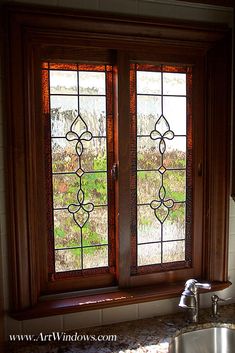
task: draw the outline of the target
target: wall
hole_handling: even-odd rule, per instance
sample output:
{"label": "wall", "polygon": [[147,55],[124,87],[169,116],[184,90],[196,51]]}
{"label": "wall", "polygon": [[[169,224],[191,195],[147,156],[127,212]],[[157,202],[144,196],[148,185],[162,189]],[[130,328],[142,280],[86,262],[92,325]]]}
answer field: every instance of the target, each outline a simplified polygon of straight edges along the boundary
{"label": "wall", "polygon": [[[105,309],[45,318],[23,321],[21,322],[11,319],[6,313],[5,318],[5,336],[7,337],[9,333],[34,333],[41,332],[43,327],[43,332],[79,329],[85,325],[86,327],[142,318],[146,318],[165,313],[169,313],[177,311],[179,298],[175,298],[170,300],[165,300]],[[185,2],[179,2],[172,0],[74,0],[24,0],[20,2],[47,4],[51,5],[94,10],[136,14],[142,15],[184,19],[228,23],[232,26],[232,9],[214,6],[196,4],[192,5]],[[0,98],[0,202],[0,298],[0,311],[1,313],[1,287],[3,291],[4,307],[6,311],[8,307],[7,270],[7,253],[6,240],[7,236],[5,224],[5,218],[6,212],[4,199],[5,198],[3,156],[4,147],[3,144],[3,132],[2,125],[5,117],[2,112],[2,98]],[[229,249],[229,279],[234,285],[227,289],[216,294],[224,298],[235,296],[235,204],[231,198],[230,205],[230,226]],[[211,293],[201,295],[201,302],[203,306],[209,306]],[[4,88],[4,77],[0,71],[0,78]],[[1,338],[1,315],[0,313],[0,336]]]}

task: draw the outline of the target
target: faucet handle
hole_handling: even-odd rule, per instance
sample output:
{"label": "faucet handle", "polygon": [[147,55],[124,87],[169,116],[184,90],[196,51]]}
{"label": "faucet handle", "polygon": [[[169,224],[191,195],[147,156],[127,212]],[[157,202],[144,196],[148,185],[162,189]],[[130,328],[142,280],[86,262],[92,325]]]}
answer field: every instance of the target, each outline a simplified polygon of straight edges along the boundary
{"label": "faucet handle", "polygon": [[211,288],[211,284],[209,283],[202,283],[196,282],[195,284],[196,288],[200,288],[210,290]]}
{"label": "faucet handle", "polygon": [[192,293],[197,292],[198,287],[199,288],[206,289],[208,290],[211,289],[211,284],[209,283],[201,283],[194,279],[190,279],[186,281],[185,286],[185,290],[188,290],[194,292]]}

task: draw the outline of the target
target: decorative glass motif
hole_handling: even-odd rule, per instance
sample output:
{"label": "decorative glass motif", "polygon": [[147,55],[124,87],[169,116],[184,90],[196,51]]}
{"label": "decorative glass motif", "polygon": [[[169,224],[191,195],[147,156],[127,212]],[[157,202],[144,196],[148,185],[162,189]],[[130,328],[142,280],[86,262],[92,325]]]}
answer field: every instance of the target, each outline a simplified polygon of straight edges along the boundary
{"label": "decorative glass motif", "polygon": [[113,264],[113,251],[109,241],[113,236],[108,225],[109,219],[112,219],[112,213],[108,211],[108,193],[112,193],[112,188],[109,184],[108,167],[112,162],[112,155],[108,153],[108,145],[107,130],[112,131],[112,67],[108,65],[85,65],[58,63],[48,63],[43,65],[42,73],[43,85],[43,102],[44,112],[49,113],[50,125],[50,134],[51,144],[48,148],[48,170],[51,170],[52,182],[52,189],[48,181],[48,189],[51,194],[53,213],[50,217],[52,231],[49,243],[51,250],[49,271],[58,275],[74,271],[85,272],[90,271],[107,272],[108,267]]}
{"label": "decorative glass motif", "polygon": [[[187,128],[190,116],[187,103],[189,88],[188,84],[191,77],[191,67],[178,67],[131,64],[131,98],[137,102],[136,111],[131,107],[131,114],[136,114],[137,118],[137,219],[136,225],[137,229],[137,263],[133,262],[133,268],[140,266],[154,266],[159,265],[163,268],[171,263],[191,261],[186,253],[188,234],[190,225],[187,218],[191,204],[191,191],[187,184],[191,177],[189,166],[191,158],[189,151],[190,143],[189,135]],[[133,92],[137,86],[137,92]],[[151,212],[147,211],[149,207]],[[154,216],[150,215],[152,211]]]}

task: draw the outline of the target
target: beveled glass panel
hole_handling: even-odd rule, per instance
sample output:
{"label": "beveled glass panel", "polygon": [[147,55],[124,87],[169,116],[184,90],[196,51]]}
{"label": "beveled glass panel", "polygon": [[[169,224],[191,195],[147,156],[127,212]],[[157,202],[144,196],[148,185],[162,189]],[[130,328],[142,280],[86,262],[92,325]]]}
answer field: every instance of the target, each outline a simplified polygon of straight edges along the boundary
{"label": "beveled glass panel", "polygon": [[105,95],[105,73],[101,72],[93,72],[85,71],[81,72],[80,70],[79,75],[79,94],[98,95]]}
{"label": "beveled glass panel", "polygon": [[91,202],[95,205],[106,205],[108,200],[107,199],[107,173],[103,172],[99,173],[87,173],[82,176],[82,190],[84,191],[85,197],[86,202]]}
{"label": "beveled glass panel", "polygon": [[108,211],[107,207],[95,207],[93,211],[90,214],[89,220],[83,228],[83,246],[106,244],[108,243]]}
{"label": "beveled glass panel", "polygon": [[164,115],[168,122],[170,126],[170,128],[174,133],[176,135],[186,135],[186,98],[182,97],[164,97],[163,100],[163,107]]}
{"label": "beveled glass panel", "polygon": [[78,166],[78,157],[75,150],[76,142],[77,141],[67,141],[66,139],[62,138],[52,138],[52,171],[53,173],[58,172],[72,172],[77,170]]}
{"label": "beveled glass panel", "polygon": [[80,104],[80,112],[82,116],[89,128],[89,131],[95,136],[106,136],[106,102],[105,97],[80,96],[79,100]]}
{"label": "beveled glass panel", "polygon": [[138,171],[137,174],[137,203],[139,204],[148,203],[150,204],[152,200],[158,198],[158,191],[161,185],[161,178],[159,173],[157,172],[142,171]]}
{"label": "beveled glass panel", "polygon": [[155,243],[150,243],[152,244],[138,245],[138,266],[141,266],[155,264],[161,263],[161,244],[159,243],[153,244]]}
{"label": "beveled glass panel", "polygon": [[78,90],[77,83],[77,72],[75,71],[68,71],[62,70],[64,71],[56,70],[50,70],[50,93],[53,94],[77,94]]}
{"label": "beveled glass panel", "polygon": [[182,73],[163,73],[163,94],[166,95],[186,95],[186,74]]}
{"label": "beveled glass panel", "polygon": [[64,175],[53,175],[53,202],[54,208],[67,207],[72,203],[76,203],[77,201],[77,194],[79,187],[79,178],[75,175],[71,175],[73,174],[67,175],[68,174]]}
{"label": "beveled glass panel", "polygon": [[173,262],[178,261],[184,261],[185,259],[185,242],[184,240],[182,241],[176,241],[163,243],[163,263]]}
{"label": "beveled glass panel", "polygon": [[81,269],[81,249],[77,248],[79,249],[56,250],[55,251],[55,271],[58,272],[77,270]]}
{"label": "beveled glass panel", "polygon": [[186,171],[184,170],[172,170],[170,171],[166,171],[164,175],[164,185],[166,192],[166,198],[171,198],[175,201],[181,202],[185,201],[186,197]]}
{"label": "beveled glass panel", "polygon": [[161,92],[161,73],[159,72],[138,71],[137,71],[137,94],[160,94]]}
{"label": "beveled glass panel", "polygon": [[150,135],[150,133],[154,128],[156,122],[161,114],[161,101],[160,97],[150,96],[137,96],[137,134],[140,135]]}
{"label": "beveled glass panel", "polygon": [[161,165],[161,158],[158,147],[159,143],[159,142],[155,140],[155,141],[148,137],[137,137],[137,170],[157,170]]}
{"label": "beveled glass panel", "polygon": [[99,246],[101,247],[96,247],[84,248],[83,251],[83,268],[86,269],[91,268],[104,267],[108,266],[108,247],[106,246]]}
{"label": "beveled glass panel", "polygon": [[169,240],[185,239],[185,218],[186,217],[185,210],[185,204],[183,203],[175,203],[173,207],[171,208],[168,216],[164,223],[163,234],[163,239],[164,241]]}
{"label": "beveled glass panel", "polygon": [[167,140],[166,143],[166,151],[164,154],[164,159],[163,157],[165,169],[166,168],[186,168],[186,137],[175,137],[171,140]]}
{"label": "beveled glass panel", "polygon": [[140,243],[147,242],[160,241],[161,239],[161,228],[160,223],[155,216],[153,209],[148,205],[144,205],[146,206],[137,206],[137,225],[138,237],[137,242]]}
{"label": "beveled glass panel", "polygon": [[70,130],[70,127],[74,120],[74,111],[77,111],[78,107],[78,97],[72,96],[52,96],[50,97],[51,105],[51,136],[54,137],[65,137],[66,133]]}
{"label": "beveled glass panel", "polygon": [[93,138],[92,141],[85,141],[83,142],[84,150],[82,157],[82,167],[84,171],[106,171],[107,169],[107,163],[106,142],[106,138]]}
{"label": "beveled glass panel", "polygon": [[69,247],[80,246],[81,244],[81,231],[80,229],[74,221],[73,218],[72,214],[71,214],[66,210],[54,210],[54,242],[55,248],[64,248]]}

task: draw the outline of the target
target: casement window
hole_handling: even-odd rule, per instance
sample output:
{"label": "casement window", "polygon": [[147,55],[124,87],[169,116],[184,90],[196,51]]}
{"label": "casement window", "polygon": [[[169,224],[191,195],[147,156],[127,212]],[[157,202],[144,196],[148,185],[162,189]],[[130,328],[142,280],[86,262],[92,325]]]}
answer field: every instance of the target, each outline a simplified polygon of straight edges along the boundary
{"label": "casement window", "polygon": [[[117,161],[114,156],[113,67],[109,65],[50,63],[42,63],[43,105],[46,129],[45,138],[46,181],[48,213],[48,272],[52,279],[101,274],[110,272],[115,274],[116,263],[115,254],[115,224],[114,183],[118,181]],[[192,114],[191,110],[192,92],[192,67],[178,66],[130,64],[130,111],[132,142],[130,153],[131,184],[136,186],[131,189],[132,197],[134,201],[131,205],[132,215],[133,240],[130,253],[132,274],[156,272],[172,269],[187,268],[192,264],[192,216]]]}
{"label": "casement window", "polygon": [[35,8],[24,8],[10,7],[8,11],[9,25],[8,69],[9,77],[9,116],[7,130],[9,145],[8,171],[9,179],[9,226],[12,278],[12,309],[19,318],[61,313],[177,296],[188,277],[211,281],[213,289],[228,287],[227,262],[230,124],[230,37],[228,28],[214,28],[193,24],[171,25],[154,20],[117,18],[80,13],[57,13]]}

